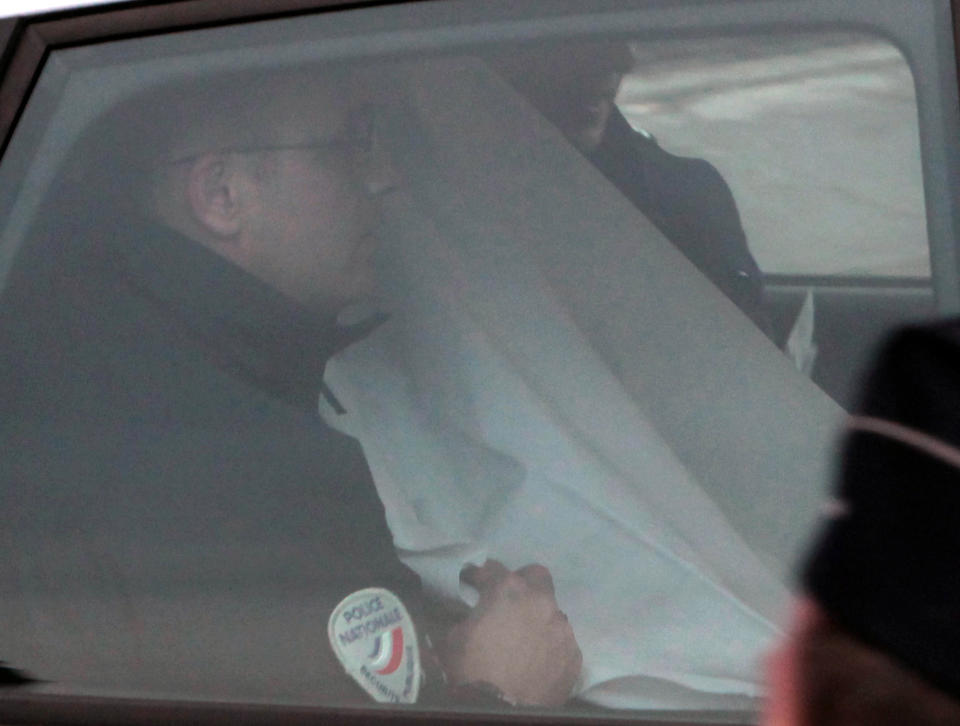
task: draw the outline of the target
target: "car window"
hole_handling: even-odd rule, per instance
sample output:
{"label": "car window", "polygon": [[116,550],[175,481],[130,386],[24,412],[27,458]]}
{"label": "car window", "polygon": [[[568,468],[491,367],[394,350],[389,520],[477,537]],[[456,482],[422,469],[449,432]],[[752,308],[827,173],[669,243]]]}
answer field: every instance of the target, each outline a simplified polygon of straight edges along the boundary
{"label": "car window", "polygon": [[893,323],[931,314],[934,309],[916,98],[912,71],[901,51],[889,40],[855,33],[825,32],[746,37],[717,37],[632,44],[637,66],[621,83],[616,103],[633,127],[650,135],[673,154],[707,159],[720,170],[734,194],[749,248],[763,275],[767,322],[774,338],[801,369],[844,406],[849,404],[864,357]]}
{"label": "car window", "polygon": [[329,708],[415,708],[583,718],[685,719],[697,723],[751,723],[763,699],[758,660],[778,634],[796,556],[817,521],[839,430],[862,362],[887,331],[906,320],[953,311],[958,299],[953,240],[955,158],[943,141],[957,130],[953,57],[943,56],[945,3],[890,0],[872,7],[741,2],[698,4],[547,2],[522,6],[454,1],[387,5],[112,39],[51,49],[0,162],[0,447],[0,537],[0,660],[43,685],[25,686],[41,696],[90,695]]}
{"label": "car window", "polygon": [[715,38],[685,42],[634,44],[638,70],[622,83],[617,102],[634,126],[649,131],[678,154],[709,157],[722,170],[734,190],[753,253],[767,274],[805,275],[926,277],[930,274],[915,92],[911,69],[899,50],[888,41],[858,34],[820,33],[754,38]]}

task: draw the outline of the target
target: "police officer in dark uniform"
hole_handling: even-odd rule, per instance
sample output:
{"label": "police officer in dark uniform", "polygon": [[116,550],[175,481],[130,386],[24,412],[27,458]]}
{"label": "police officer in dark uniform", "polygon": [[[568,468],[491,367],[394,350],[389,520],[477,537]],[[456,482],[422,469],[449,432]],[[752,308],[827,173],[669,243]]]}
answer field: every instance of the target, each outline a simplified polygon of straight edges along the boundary
{"label": "police officer in dark uniform", "polygon": [[[349,328],[338,324],[339,311],[374,288],[371,256],[377,244],[377,196],[392,187],[391,170],[378,153],[345,73],[323,68],[203,79],[151,91],[119,107],[83,143],[16,264],[0,306],[0,404],[3,408],[0,523],[5,553],[0,569],[5,595],[0,606],[0,654],[43,679],[90,687],[244,699],[281,698],[320,703],[494,703],[558,705],[567,699],[580,670],[580,655],[570,625],[557,606],[547,569],[534,565],[513,573],[494,561],[465,575],[480,591],[480,604],[449,627],[434,627],[417,577],[399,561],[359,442],[328,427],[316,414],[326,360],[377,322]],[[16,628],[19,606],[44,628]],[[24,567],[37,573],[38,590],[23,584]]]}

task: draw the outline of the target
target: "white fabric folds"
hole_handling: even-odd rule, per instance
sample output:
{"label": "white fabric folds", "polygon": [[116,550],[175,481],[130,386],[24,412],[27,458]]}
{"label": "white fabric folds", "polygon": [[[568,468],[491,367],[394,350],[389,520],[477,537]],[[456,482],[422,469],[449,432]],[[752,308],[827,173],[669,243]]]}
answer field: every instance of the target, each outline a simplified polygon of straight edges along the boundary
{"label": "white fabric folds", "polygon": [[381,276],[389,322],[330,362],[326,380],[349,413],[327,413],[330,423],[361,439],[401,555],[437,593],[465,599],[456,576],[463,564],[494,556],[513,568],[539,561],[552,571],[561,608],[569,615],[585,657],[579,696],[607,706],[652,709],[743,708],[759,695],[757,656],[776,634],[775,620],[786,599],[785,574],[816,513],[839,409],[810,383],[542,118],[478,61],[441,60],[395,71],[390,82],[409,91],[393,117],[389,143],[407,186],[387,196]]}

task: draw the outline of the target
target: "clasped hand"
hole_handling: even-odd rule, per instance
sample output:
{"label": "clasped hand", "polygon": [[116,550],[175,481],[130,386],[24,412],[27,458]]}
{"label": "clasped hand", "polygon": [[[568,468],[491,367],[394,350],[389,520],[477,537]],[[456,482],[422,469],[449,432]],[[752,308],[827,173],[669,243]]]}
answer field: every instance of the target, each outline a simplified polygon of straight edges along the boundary
{"label": "clasped hand", "polygon": [[453,685],[483,683],[495,686],[509,703],[527,705],[558,706],[567,700],[580,673],[582,657],[571,626],[565,614],[558,608],[551,575],[545,566],[534,564],[512,571],[496,560],[489,560],[481,567],[470,567],[460,578],[477,589],[480,596],[479,602],[466,618],[448,631],[442,654],[446,673]]}

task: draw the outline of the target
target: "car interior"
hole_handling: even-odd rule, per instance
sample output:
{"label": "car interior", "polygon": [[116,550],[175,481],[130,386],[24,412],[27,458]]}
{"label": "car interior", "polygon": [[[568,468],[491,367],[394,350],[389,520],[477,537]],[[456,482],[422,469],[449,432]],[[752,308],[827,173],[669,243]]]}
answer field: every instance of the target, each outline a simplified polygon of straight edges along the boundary
{"label": "car interior", "polygon": [[[68,177],[96,205],[97,171],[84,166],[84,144],[116,105],[161,83],[270,69],[348,70],[377,112],[376,142],[397,173],[397,185],[381,198],[377,294],[344,313],[354,322],[385,314],[386,322],[329,361],[324,381],[336,400],[319,397],[318,415],[362,444],[398,552],[440,607],[459,612],[476,604],[477,594],[458,574],[492,556],[513,569],[534,561],[548,566],[583,653],[583,669],[569,708],[534,713],[498,706],[496,716],[524,722],[754,723],[764,693],[759,661],[781,631],[798,557],[820,518],[846,413],[854,404],[862,370],[887,333],[902,323],[960,310],[955,242],[960,122],[950,4],[941,0],[674,3],[553,0],[534,4],[453,1],[380,4],[191,26],[53,47],[45,57],[0,158],[0,306],[13,304],[3,280],[20,274],[38,229],[70,245],[70,231],[85,218],[52,194]],[[70,531],[46,531],[46,515],[70,498],[20,482],[0,464],[0,491],[18,486],[18,506],[0,514],[0,660],[40,681],[0,690],[0,720],[155,719],[174,703],[199,719],[351,718],[338,704],[318,702],[308,674],[319,622],[304,589],[274,589],[249,549],[223,547],[239,583],[150,579],[165,568],[166,541],[147,559],[127,541],[123,498],[104,504],[124,526],[102,527],[79,507]],[[555,53],[578,43],[628,49],[613,108],[629,123],[632,142],[677,164],[703,159],[728,190],[760,274],[766,329],[761,329],[537,105],[510,83],[490,58]],[[71,702],[124,698],[129,710],[71,711]],[[300,556],[290,556],[283,577],[297,581]],[[467,711],[464,719],[482,722],[492,711]],[[58,21],[79,22],[99,11],[87,10]],[[178,512],[156,512],[174,530]],[[302,558],[321,542],[302,541]]]}

